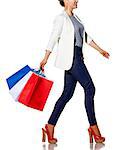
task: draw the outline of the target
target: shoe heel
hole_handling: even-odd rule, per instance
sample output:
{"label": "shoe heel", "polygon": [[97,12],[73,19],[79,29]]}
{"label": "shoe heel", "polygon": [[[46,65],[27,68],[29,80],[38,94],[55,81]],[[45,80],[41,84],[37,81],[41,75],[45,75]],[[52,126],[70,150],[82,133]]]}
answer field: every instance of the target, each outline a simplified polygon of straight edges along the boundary
{"label": "shoe heel", "polygon": [[89,136],[89,142],[92,143],[93,143],[93,137],[92,132],[88,130]]}
{"label": "shoe heel", "polygon": [[44,129],[42,127],[42,142],[45,142],[46,140],[46,134]]}
{"label": "shoe heel", "polygon": [[105,138],[100,135],[96,135],[92,128],[90,127],[89,126],[88,130],[90,138],[90,143],[94,141],[92,141],[94,136],[95,143],[96,142],[97,143],[101,143],[105,141]]}

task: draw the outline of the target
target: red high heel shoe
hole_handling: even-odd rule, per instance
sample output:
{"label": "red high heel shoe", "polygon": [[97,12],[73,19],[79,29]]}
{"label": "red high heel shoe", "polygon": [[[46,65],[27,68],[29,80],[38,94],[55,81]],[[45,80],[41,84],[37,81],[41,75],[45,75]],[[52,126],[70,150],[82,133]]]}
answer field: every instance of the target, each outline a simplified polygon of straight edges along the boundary
{"label": "red high heel shoe", "polygon": [[105,141],[105,137],[103,137],[100,135],[96,135],[92,128],[90,126],[88,129],[89,136],[90,140],[89,138],[91,144],[92,142],[93,144],[93,136],[94,138],[96,143],[101,143]]}
{"label": "red high heel shoe", "polygon": [[47,133],[47,138],[49,143],[54,144],[57,142],[57,139],[53,137],[54,131],[51,138],[50,134],[51,133],[49,133],[47,124],[46,123],[45,128],[46,129],[42,128],[42,142],[45,142],[46,140],[46,135]]}

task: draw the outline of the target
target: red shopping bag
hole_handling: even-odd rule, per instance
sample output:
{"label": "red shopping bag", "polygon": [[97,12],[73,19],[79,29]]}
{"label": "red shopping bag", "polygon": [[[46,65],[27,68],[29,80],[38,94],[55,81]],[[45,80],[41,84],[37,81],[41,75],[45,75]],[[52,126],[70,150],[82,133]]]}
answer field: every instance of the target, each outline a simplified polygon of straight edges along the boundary
{"label": "red shopping bag", "polygon": [[53,85],[53,81],[49,80],[44,77],[42,77],[34,73],[32,73],[31,77],[29,79],[23,89],[18,98],[18,101],[23,104],[29,107],[42,111],[44,107],[46,102],[52,86]]}

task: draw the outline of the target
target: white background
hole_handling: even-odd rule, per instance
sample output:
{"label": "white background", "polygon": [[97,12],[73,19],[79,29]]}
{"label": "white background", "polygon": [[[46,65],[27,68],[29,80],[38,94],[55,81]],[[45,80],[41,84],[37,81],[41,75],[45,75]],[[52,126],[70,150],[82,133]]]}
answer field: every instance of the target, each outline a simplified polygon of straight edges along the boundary
{"label": "white background", "polygon": [[[54,149],[58,150],[75,149],[90,149],[88,134],[87,129],[89,126],[84,105],[84,91],[78,82],[73,96],[67,104],[59,119],[55,129],[55,137],[57,137],[58,141],[57,147],[53,148],[47,142],[43,148],[41,140],[41,129],[47,121],[53,109],[55,103],[61,94],[63,87],[63,83],[64,71],[54,67],[54,64],[56,49],[51,54],[45,67],[45,74],[49,79],[55,81],[44,109],[42,112],[26,107],[19,103],[16,103],[9,94],[8,88],[5,79],[27,64],[34,68],[38,68],[40,61],[42,60],[45,53],[45,48],[49,38],[52,27],[52,23],[55,16],[60,13],[63,9],[57,0],[48,1],[40,0],[5,0],[0,2],[0,149],[5,150],[11,149],[16,150],[41,150]],[[96,88],[95,101],[95,107],[96,115],[100,130],[102,135],[106,137],[105,145],[103,149],[106,150],[115,150],[127,148],[127,137],[128,131],[127,127],[128,123],[127,118],[128,108],[127,110],[128,98],[127,93],[128,75],[127,71],[128,55],[127,34],[128,36],[127,7],[126,0],[99,0],[95,1],[91,0],[79,0],[78,4],[78,8],[73,11],[82,19],[86,26],[86,31],[102,49],[106,50],[110,54],[110,58],[108,59],[104,57],[97,51],[91,47],[85,44],[84,60],[92,78]]]}

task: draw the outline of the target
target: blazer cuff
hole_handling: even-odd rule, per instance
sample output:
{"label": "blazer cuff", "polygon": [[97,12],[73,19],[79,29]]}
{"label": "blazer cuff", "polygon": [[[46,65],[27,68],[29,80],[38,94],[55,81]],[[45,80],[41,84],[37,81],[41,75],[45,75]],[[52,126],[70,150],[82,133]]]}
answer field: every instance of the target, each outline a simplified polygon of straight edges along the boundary
{"label": "blazer cuff", "polygon": [[87,35],[87,42],[88,44],[93,40],[91,36],[89,35]]}
{"label": "blazer cuff", "polygon": [[44,50],[47,51],[51,52],[53,51],[47,48]]}

